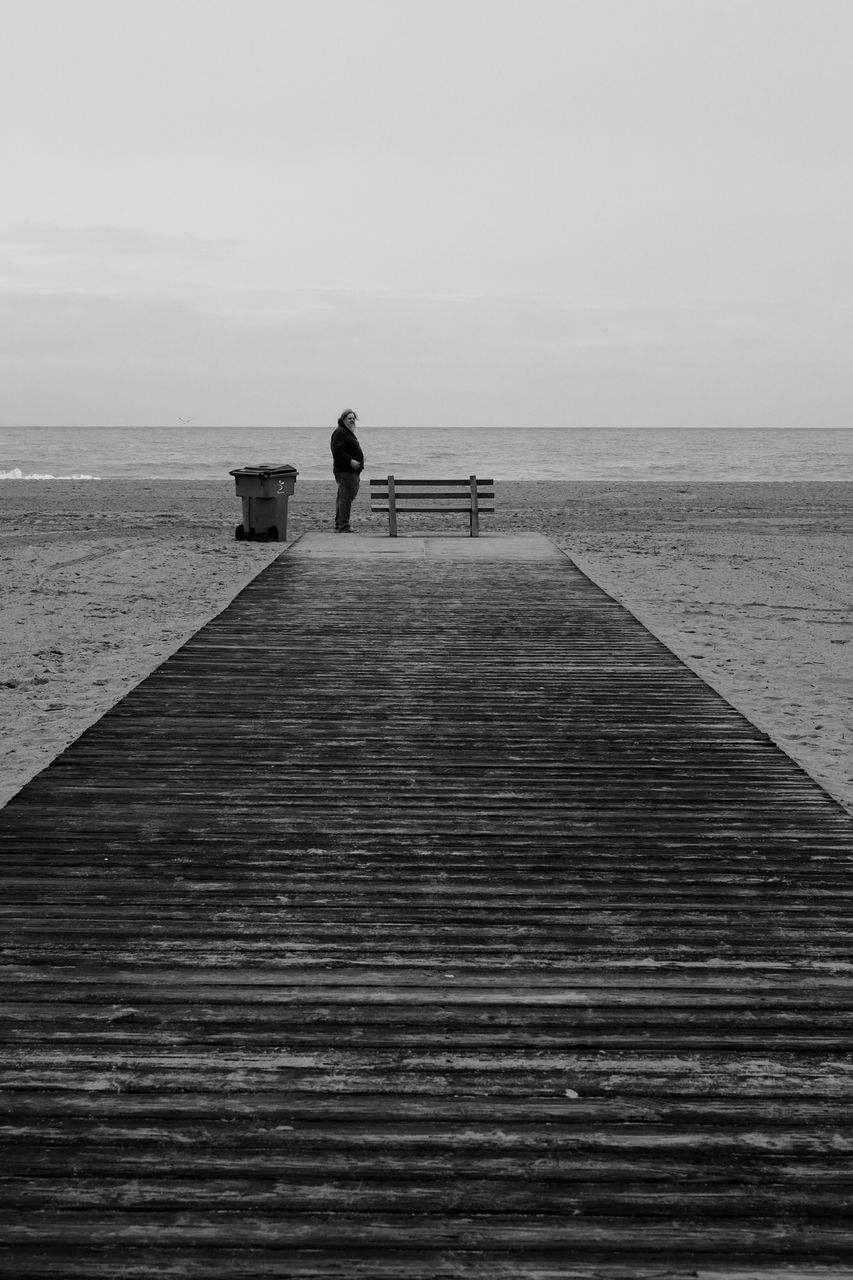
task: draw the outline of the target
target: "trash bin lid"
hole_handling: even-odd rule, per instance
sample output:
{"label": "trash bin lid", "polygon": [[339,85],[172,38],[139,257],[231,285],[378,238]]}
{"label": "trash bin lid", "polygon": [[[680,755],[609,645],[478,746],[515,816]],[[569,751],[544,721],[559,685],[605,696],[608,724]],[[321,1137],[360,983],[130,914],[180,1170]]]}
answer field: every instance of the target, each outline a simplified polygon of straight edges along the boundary
{"label": "trash bin lid", "polygon": [[256,475],[261,477],[273,475],[298,475],[297,469],[290,465],[284,464],[261,463],[250,465],[228,471],[231,476],[246,475]]}

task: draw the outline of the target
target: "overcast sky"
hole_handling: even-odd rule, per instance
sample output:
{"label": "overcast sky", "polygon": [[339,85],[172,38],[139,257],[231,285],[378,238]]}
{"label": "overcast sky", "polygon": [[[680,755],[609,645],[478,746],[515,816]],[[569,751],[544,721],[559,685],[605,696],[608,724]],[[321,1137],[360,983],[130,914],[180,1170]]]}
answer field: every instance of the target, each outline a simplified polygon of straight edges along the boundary
{"label": "overcast sky", "polygon": [[347,404],[376,426],[851,426],[853,287],[853,0],[0,0],[3,200],[0,204],[0,422],[99,423],[315,424],[329,421]]}

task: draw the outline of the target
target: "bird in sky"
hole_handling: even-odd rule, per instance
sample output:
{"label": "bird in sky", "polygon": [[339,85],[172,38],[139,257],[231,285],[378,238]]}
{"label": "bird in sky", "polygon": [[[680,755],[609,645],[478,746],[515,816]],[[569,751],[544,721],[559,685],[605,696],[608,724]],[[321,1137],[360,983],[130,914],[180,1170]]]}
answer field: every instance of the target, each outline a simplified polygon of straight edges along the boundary
{"label": "bird in sky", "polygon": [[191,423],[195,419],[191,418],[184,418],[179,416],[178,420],[180,423],[185,424]]}

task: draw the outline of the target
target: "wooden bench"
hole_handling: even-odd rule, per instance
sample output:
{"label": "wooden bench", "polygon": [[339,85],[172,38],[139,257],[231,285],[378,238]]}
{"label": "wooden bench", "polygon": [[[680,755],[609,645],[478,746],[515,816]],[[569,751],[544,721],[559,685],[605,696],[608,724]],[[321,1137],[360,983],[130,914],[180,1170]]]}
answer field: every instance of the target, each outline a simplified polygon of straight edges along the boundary
{"label": "wooden bench", "polygon": [[[388,513],[390,537],[397,537],[397,513],[421,512],[442,513],[468,513],[470,520],[470,537],[479,536],[479,516],[483,513],[494,513],[494,481],[473,475],[466,479],[402,479],[390,475],[383,479],[371,479],[371,511]],[[492,504],[483,506],[484,499]]]}

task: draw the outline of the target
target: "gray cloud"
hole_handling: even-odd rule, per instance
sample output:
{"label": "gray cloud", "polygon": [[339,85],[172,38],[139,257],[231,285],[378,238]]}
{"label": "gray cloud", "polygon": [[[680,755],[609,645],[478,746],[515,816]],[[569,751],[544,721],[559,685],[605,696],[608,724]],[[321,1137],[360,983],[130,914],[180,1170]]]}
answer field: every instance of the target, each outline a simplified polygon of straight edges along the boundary
{"label": "gray cloud", "polygon": [[[342,293],[280,295],[253,312],[246,297],[221,295],[214,310],[179,300],[83,294],[40,295],[0,294],[0,347],[16,354],[4,363],[4,396],[10,421],[136,423],[172,420],[174,404],[192,404],[197,422],[322,422],[331,402],[357,398],[362,414],[376,425],[463,425],[710,426],[724,410],[731,425],[844,425],[848,314],[840,310],[819,343],[808,341],[813,318],[794,307],[725,314],[707,306],[670,308],[638,303],[561,306],[560,300],[507,297],[446,298]],[[92,384],[96,385],[98,412],[93,412]]]}
{"label": "gray cloud", "polygon": [[0,244],[10,250],[26,250],[55,255],[104,257],[191,258],[229,257],[234,254],[235,241],[205,241],[190,237],[166,234],[130,226],[86,226],[70,227],[30,226],[0,229]]}

